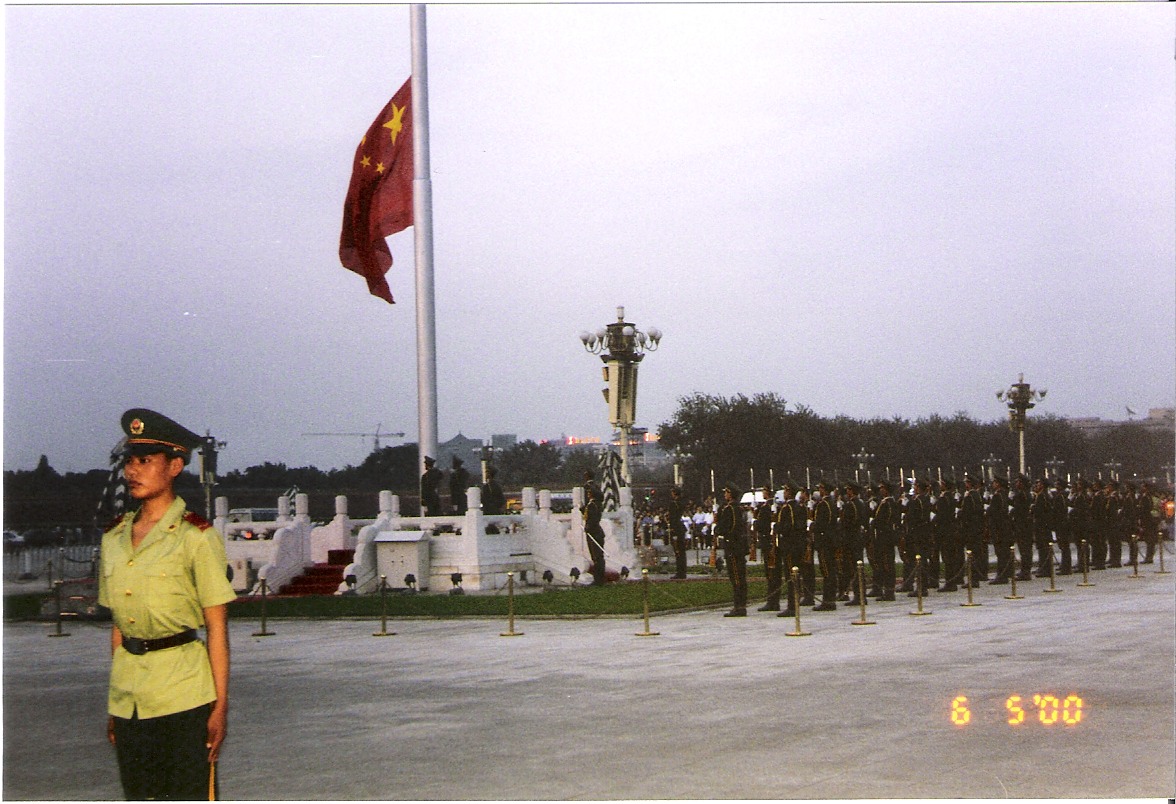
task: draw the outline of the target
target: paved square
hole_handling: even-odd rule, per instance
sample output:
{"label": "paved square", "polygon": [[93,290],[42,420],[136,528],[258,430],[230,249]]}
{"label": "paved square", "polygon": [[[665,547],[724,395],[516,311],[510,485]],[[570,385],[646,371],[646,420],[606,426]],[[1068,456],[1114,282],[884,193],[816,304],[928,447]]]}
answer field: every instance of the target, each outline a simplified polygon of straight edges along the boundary
{"label": "paved square", "polygon": [[[1167,798],[1176,793],[1174,727],[1175,575],[1158,575],[1148,566],[1137,581],[1127,568],[1093,573],[1094,588],[1078,588],[1081,575],[1059,579],[1060,594],[1046,594],[1047,580],[1017,585],[1023,600],[1006,600],[1008,585],[977,588],[978,608],[963,608],[964,593],[931,594],[920,618],[911,599],[869,606],[870,626],[852,626],[860,610],[801,614],[808,637],[786,637],[795,621],[753,612],[747,619],[725,619],[712,611],[655,617],[651,626],[660,636],[639,639],[640,619],[518,620],[519,638],[502,638],[507,623],[491,619],[399,620],[388,625],[398,636],[373,638],[378,621],[270,621],[274,637],[254,638],[257,622],[232,621],[233,674],[230,731],[220,768],[223,796],[236,799],[692,799],[999,798]],[[49,639],[49,624],[5,624],[3,649],[4,799],[120,799],[114,755],[103,734],[109,635],[105,626],[71,623],[69,638]],[[968,724],[952,724],[952,700],[965,695]],[[1025,721],[1016,726],[1008,700],[1019,694]]]}

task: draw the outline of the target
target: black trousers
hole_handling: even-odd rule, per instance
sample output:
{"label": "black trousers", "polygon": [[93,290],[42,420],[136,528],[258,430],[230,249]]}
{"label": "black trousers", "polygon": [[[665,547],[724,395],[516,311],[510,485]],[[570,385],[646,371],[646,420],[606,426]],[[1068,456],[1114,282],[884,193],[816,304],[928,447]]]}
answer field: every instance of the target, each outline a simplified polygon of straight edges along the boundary
{"label": "black trousers", "polygon": [[780,599],[783,586],[782,577],[781,553],[774,536],[765,536],[761,534],[758,538],[758,544],[763,558],[765,577],[767,584],[766,604],[771,607],[779,607]]}
{"label": "black trousers", "polygon": [[724,555],[733,592],[733,610],[746,610],[748,597],[747,566],[747,554],[743,550],[724,548]]}
{"label": "black trousers", "polygon": [[206,744],[211,703],[178,713],[154,718],[139,719],[136,712],[130,719],[114,718],[115,745],[121,781],[127,800],[208,800],[210,767]]}
{"label": "black trousers", "polygon": [[674,577],[681,579],[686,578],[687,574],[687,548],[684,529],[672,532],[671,539],[672,545],[675,555],[676,572]]}
{"label": "black trousers", "polygon": [[873,565],[873,582],[883,594],[893,595],[896,585],[896,569],[895,554],[898,536],[892,528],[876,531],[874,542]]}
{"label": "black trousers", "polygon": [[605,571],[606,567],[603,547],[605,536],[602,529],[596,528],[586,532],[587,545],[592,563],[591,571],[594,585],[603,585],[605,581]]}
{"label": "black trousers", "polygon": [[820,536],[815,539],[815,548],[818,556],[822,578],[822,603],[835,603],[838,592],[838,555],[840,550],[839,541],[827,536]]}
{"label": "black trousers", "polygon": [[805,536],[786,536],[779,539],[777,565],[784,588],[785,602],[785,609],[792,609],[797,600],[805,598],[804,590],[793,588],[791,572],[793,567],[798,568],[798,585],[803,587],[803,568],[807,544]]}

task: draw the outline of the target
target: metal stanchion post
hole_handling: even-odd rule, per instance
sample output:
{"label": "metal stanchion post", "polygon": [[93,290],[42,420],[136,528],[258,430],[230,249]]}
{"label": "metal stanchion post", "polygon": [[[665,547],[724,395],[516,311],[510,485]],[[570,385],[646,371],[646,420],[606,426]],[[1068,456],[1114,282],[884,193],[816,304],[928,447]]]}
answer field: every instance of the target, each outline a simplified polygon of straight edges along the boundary
{"label": "metal stanchion post", "polygon": [[1023,596],[1018,595],[1016,589],[1016,556],[1014,547],[1010,547],[1009,551],[1010,589],[1010,594],[1005,596],[1005,599],[1012,600],[1023,599]]}
{"label": "metal stanchion post", "polygon": [[261,629],[251,635],[255,637],[263,637],[275,635],[275,632],[267,631],[267,602],[268,588],[266,579],[261,579]]}
{"label": "metal stanchion post", "polygon": [[53,568],[53,562],[51,558],[47,562],[47,569],[48,591],[53,591],[54,587]]}
{"label": "metal stanchion post", "polygon": [[396,632],[387,632],[387,590],[386,575],[381,574],[380,577],[381,617],[381,631],[372,634],[375,637],[394,636]]}
{"label": "metal stanchion post", "polygon": [[56,615],[55,632],[47,635],[50,637],[67,637],[71,635],[62,631],[63,614],[62,609],[62,594],[63,580],[58,580],[54,582],[54,587],[56,607]]}
{"label": "metal stanchion post", "polygon": [[1050,552],[1050,557],[1051,561],[1050,566],[1050,587],[1042,591],[1046,593],[1061,593],[1063,590],[1056,588],[1055,579],[1056,562],[1052,545],[1051,543]]}
{"label": "metal stanchion post", "polygon": [[1131,534],[1131,541],[1130,552],[1132,559],[1133,572],[1128,579],[1141,579],[1145,577],[1139,574],[1138,566],[1138,550],[1139,542],[1137,534]]}
{"label": "metal stanchion post", "polygon": [[1157,542],[1157,546],[1159,557],[1159,569],[1153,574],[1171,574],[1164,566],[1165,541],[1163,532],[1162,531],[1156,534]]}
{"label": "metal stanchion post", "polygon": [[793,606],[795,614],[795,631],[786,633],[786,636],[797,637],[811,635],[811,632],[805,632],[801,630],[800,609],[799,578],[799,568],[795,566],[791,568],[791,581],[793,596]]}
{"label": "metal stanchion post", "polygon": [[1089,587],[1096,585],[1088,580],[1089,564],[1089,546],[1087,540],[1082,539],[1080,544],[1082,564],[1082,570],[1083,580],[1076,586],[1083,587]]}
{"label": "metal stanchion post", "polygon": [[508,631],[499,635],[505,637],[520,636],[524,634],[521,632],[516,632],[514,628],[514,621],[515,617],[514,610],[514,572],[507,572],[508,584]]}
{"label": "metal stanchion post", "polygon": [[868,621],[866,618],[866,601],[864,575],[864,562],[859,559],[856,563],[858,587],[858,595],[861,611],[859,620],[850,622],[853,625],[870,625],[877,623],[874,621]]}
{"label": "metal stanchion post", "polygon": [[922,571],[922,555],[916,555],[915,574],[915,580],[917,595],[917,610],[913,612],[907,612],[912,616],[924,616],[929,615],[933,612],[923,610],[924,585]]}
{"label": "metal stanchion post", "polygon": [[973,559],[973,554],[971,550],[965,550],[965,575],[967,590],[967,601],[958,605],[965,607],[972,607],[981,606],[982,604],[973,601],[973,595],[972,579]]}
{"label": "metal stanchion post", "polygon": [[659,635],[660,632],[651,632],[649,626],[649,580],[648,569],[642,569],[643,583],[643,598],[644,620],[644,631],[636,634],[634,636],[645,637]]}

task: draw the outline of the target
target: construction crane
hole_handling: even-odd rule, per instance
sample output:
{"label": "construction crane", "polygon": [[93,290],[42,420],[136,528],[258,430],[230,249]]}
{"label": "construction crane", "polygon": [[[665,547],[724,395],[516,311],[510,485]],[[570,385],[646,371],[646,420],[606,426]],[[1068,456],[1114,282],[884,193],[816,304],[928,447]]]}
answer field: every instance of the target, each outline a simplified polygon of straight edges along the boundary
{"label": "construction crane", "polygon": [[401,438],[405,436],[405,432],[381,432],[382,423],[377,425],[376,433],[356,433],[332,432],[302,433],[304,437],[310,436],[347,437],[352,437],[373,438],[373,452],[377,451],[381,448],[380,439],[383,437],[388,437]]}

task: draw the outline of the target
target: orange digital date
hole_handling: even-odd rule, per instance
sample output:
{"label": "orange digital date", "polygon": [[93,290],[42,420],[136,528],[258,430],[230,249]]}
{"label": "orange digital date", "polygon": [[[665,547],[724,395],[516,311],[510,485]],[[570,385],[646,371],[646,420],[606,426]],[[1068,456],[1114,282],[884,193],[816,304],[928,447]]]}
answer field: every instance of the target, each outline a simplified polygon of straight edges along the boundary
{"label": "orange digital date", "polygon": [[[1045,726],[1051,726],[1060,722],[1066,726],[1076,726],[1082,721],[1084,701],[1078,694],[1071,694],[1063,699],[1051,694],[1035,694],[1032,698],[1032,706],[1036,708],[1037,720]],[[1013,694],[1005,700],[1006,722],[1011,726],[1017,726],[1026,722],[1027,717],[1026,708],[1027,704],[1020,695]],[[953,699],[950,706],[950,719],[952,724],[963,727],[972,721],[972,712],[967,696],[960,695]]]}

